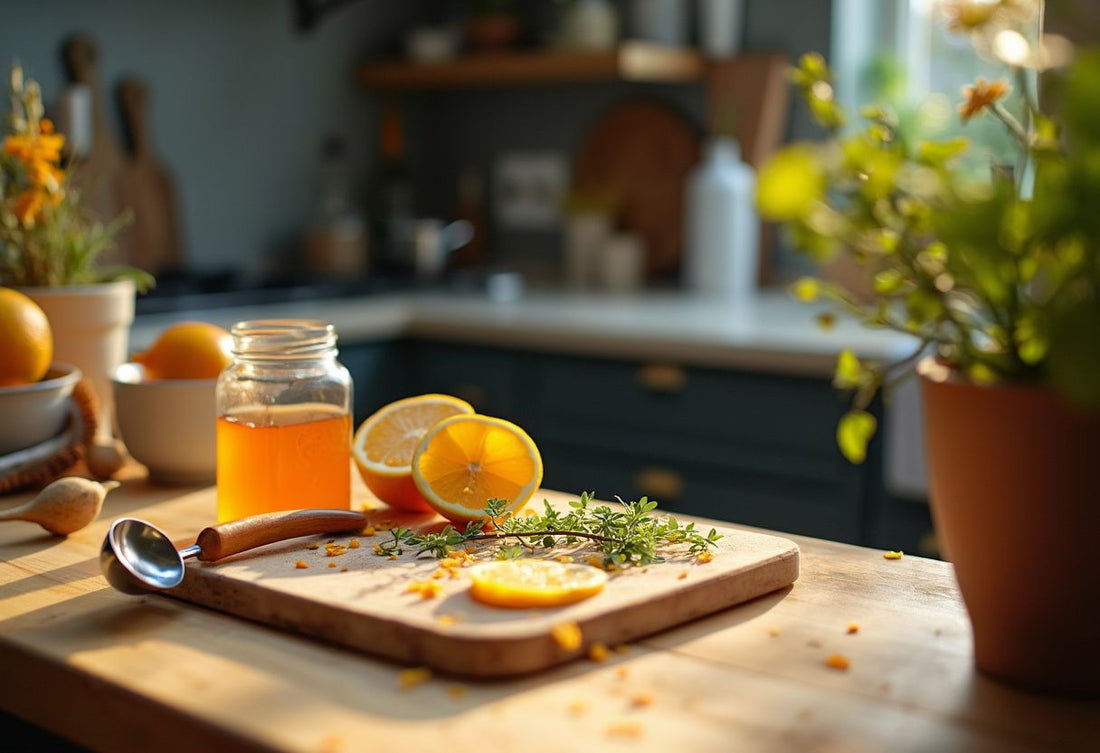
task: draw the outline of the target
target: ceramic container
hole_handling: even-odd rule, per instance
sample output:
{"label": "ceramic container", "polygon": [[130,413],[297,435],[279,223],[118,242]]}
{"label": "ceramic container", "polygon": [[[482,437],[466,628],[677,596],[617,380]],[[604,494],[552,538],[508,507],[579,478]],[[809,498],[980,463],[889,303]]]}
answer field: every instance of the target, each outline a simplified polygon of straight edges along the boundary
{"label": "ceramic container", "polygon": [[70,365],[53,363],[43,380],[29,384],[0,388],[0,456],[36,445],[58,435],[64,429],[69,413],[69,400],[82,375],[80,369]]}
{"label": "ceramic container", "polygon": [[216,379],[180,380],[147,380],[142,365],[127,362],[114,369],[112,380],[118,426],[121,438],[132,456],[148,468],[151,482],[168,485],[213,483],[216,473]]}

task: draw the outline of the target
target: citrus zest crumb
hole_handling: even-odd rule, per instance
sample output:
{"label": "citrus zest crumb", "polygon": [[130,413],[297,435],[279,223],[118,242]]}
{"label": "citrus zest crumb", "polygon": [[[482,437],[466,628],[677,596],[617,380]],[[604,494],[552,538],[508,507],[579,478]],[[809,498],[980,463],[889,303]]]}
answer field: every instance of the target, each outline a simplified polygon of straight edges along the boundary
{"label": "citrus zest crumb", "polygon": [[428,681],[432,676],[431,670],[426,667],[416,667],[403,670],[399,673],[398,682],[399,688],[404,691],[410,690]]}
{"label": "citrus zest crumb", "polygon": [[356,549],[360,548],[360,541],[354,538],[349,541],[348,545],[347,545],[349,549]]}
{"label": "citrus zest crumb", "polygon": [[325,556],[331,557],[340,556],[347,553],[349,547],[331,542],[325,545]]}
{"label": "citrus zest crumb", "polygon": [[858,624],[853,622],[847,626],[846,631],[847,634],[855,634],[859,632],[860,628]]}
{"label": "citrus zest crumb", "polygon": [[586,563],[594,567],[603,568],[603,559],[595,555],[589,555],[585,560]]}
{"label": "citrus zest crumb", "polygon": [[653,705],[655,698],[651,692],[641,691],[632,695],[630,701],[630,705],[635,708],[643,708]]}
{"label": "citrus zest crumb", "polygon": [[576,622],[568,622],[555,625],[551,631],[551,635],[555,643],[562,649],[566,651],[574,651],[581,646],[583,636],[580,628]]}
{"label": "citrus zest crumb", "polygon": [[643,729],[641,724],[636,722],[618,722],[608,725],[606,732],[609,737],[638,738],[642,735]]}
{"label": "citrus zest crumb", "polygon": [[361,531],[361,535],[365,537],[372,537],[376,535],[376,529],[372,526],[367,526]]}
{"label": "citrus zest crumb", "polygon": [[308,563],[298,559],[295,563],[295,569],[306,569],[309,567]]}
{"label": "citrus zest crumb", "polygon": [[376,506],[369,502],[364,502],[359,509],[363,512],[371,512],[377,509]]}
{"label": "citrus zest crumb", "polygon": [[431,580],[425,580],[423,581],[416,581],[409,583],[405,590],[406,592],[417,593],[424,599],[431,599],[436,597],[442,592],[442,588],[439,583]]}
{"label": "citrus zest crumb", "polygon": [[566,554],[562,554],[555,557],[556,561],[568,564],[574,562],[574,557]]}
{"label": "citrus zest crumb", "polygon": [[677,578],[680,580],[686,579],[690,573],[686,570],[679,572]]}
{"label": "citrus zest crumb", "polygon": [[311,544],[306,545],[306,549],[311,550],[315,550],[319,549],[319,544],[315,543],[311,543]]}
{"label": "citrus zest crumb", "polygon": [[712,561],[714,556],[712,552],[708,550],[704,550],[696,556],[696,560],[701,563],[708,563]]}
{"label": "citrus zest crumb", "polygon": [[620,679],[626,679],[629,673],[628,667],[619,667],[616,671],[616,677]]}
{"label": "citrus zest crumb", "polygon": [[336,568],[336,563],[334,562],[329,562],[328,565],[329,568]]}
{"label": "citrus zest crumb", "polygon": [[347,566],[343,566],[342,568],[341,566],[340,572],[346,572],[348,571],[348,567]]}
{"label": "citrus zest crumb", "polygon": [[579,716],[585,714],[588,709],[588,705],[585,701],[577,700],[570,703],[568,707],[568,712],[574,716]]}
{"label": "citrus zest crumb", "polygon": [[466,686],[457,683],[453,683],[447,686],[447,693],[453,700],[458,700],[465,696],[468,690]]}
{"label": "citrus zest crumb", "polygon": [[453,625],[459,622],[458,618],[452,615],[446,614],[441,614],[437,619],[437,623],[441,626],[448,626]]}
{"label": "citrus zest crumb", "polygon": [[779,635],[780,633],[779,629],[776,627],[772,627],[770,628],[769,628],[768,632],[770,636],[775,637]]}
{"label": "citrus zest crumb", "polygon": [[904,554],[903,551],[888,551],[883,554],[883,558],[890,560],[898,560],[902,558]]}
{"label": "citrus zest crumb", "polygon": [[848,670],[850,666],[850,662],[848,658],[840,654],[831,654],[826,658],[825,663],[827,667],[838,670]]}
{"label": "citrus zest crumb", "polygon": [[613,649],[617,654],[623,655],[629,652],[630,648],[629,645],[624,643],[616,645]]}
{"label": "citrus zest crumb", "polygon": [[390,560],[396,560],[398,559],[398,555],[394,554],[392,554],[387,558]]}
{"label": "citrus zest crumb", "polygon": [[609,657],[609,651],[606,645],[601,642],[595,642],[588,648],[588,657],[591,661],[601,663],[606,661]]}

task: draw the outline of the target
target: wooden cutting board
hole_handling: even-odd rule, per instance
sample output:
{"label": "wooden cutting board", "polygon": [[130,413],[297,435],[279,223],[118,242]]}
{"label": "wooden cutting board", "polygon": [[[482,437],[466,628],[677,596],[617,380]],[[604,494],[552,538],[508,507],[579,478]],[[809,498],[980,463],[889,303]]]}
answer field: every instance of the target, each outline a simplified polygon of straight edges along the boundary
{"label": "wooden cutting board", "polygon": [[[701,563],[685,552],[671,552],[665,562],[613,575],[603,592],[578,604],[552,609],[502,609],[481,605],[468,597],[469,579],[458,569],[459,578],[441,577],[442,594],[429,600],[407,590],[410,583],[429,580],[438,568],[436,559],[416,559],[410,551],[395,560],[373,554],[373,545],[390,537],[384,530],[373,537],[358,537],[361,546],[333,558],[326,555],[324,535],[271,545],[212,564],[189,562],[185,581],[169,595],[259,622],[404,663],[420,665],[458,676],[492,678],[535,672],[583,656],[596,641],[612,647],[789,586],[799,575],[799,549],[794,542],[775,536],[723,528],[723,536],[711,562]],[[551,635],[555,626],[574,621],[582,630],[583,644],[573,649],[562,648]],[[346,545],[352,536],[340,535],[334,541]],[[299,560],[309,565],[303,570],[295,566]],[[388,514],[394,523],[409,524]]]}
{"label": "wooden cutting board", "polygon": [[700,157],[700,140],[696,128],[675,109],[663,103],[643,100],[616,105],[600,117],[587,133],[576,155],[573,168],[572,189],[580,197],[592,195],[611,195],[617,206],[617,222],[622,229],[642,235],[647,247],[647,273],[653,276],[677,271],[681,255],[683,239],[684,184],[687,176]]}

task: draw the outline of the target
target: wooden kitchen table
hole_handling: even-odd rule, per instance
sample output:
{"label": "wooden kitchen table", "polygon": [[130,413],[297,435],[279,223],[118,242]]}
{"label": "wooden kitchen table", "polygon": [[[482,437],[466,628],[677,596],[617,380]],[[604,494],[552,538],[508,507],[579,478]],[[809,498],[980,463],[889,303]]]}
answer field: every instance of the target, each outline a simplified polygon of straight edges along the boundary
{"label": "wooden kitchen table", "polygon": [[[377,750],[492,751],[686,750],[690,751],[807,750],[848,751],[1094,750],[1100,731],[1100,702],[1034,696],[991,681],[973,670],[969,626],[949,564],[910,556],[886,561],[881,551],[792,536],[802,547],[802,574],[794,586],[631,645],[600,664],[584,660],[524,679],[470,684],[440,677],[405,691],[398,686],[402,667],[161,596],[131,597],[111,590],[99,574],[97,552],[110,521],[125,514],[145,518],[181,540],[214,519],[214,489],[159,489],[137,477],[110,494],[100,521],[66,539],[52,538],[30,523],[8,523],[0,527],[0,708],[89,748],[108,751],[312,751],[318,753]],[[847,670],[830,668],[825,660],[835,653],[850,660]],[[23,500],[25,495],[0,498],[3,508]]]}

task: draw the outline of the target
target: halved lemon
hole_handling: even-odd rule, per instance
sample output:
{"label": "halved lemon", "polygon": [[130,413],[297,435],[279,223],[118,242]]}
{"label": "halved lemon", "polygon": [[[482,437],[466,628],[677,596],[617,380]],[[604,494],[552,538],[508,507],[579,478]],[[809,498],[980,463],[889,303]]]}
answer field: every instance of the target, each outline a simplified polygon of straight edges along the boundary
{"label": "halved lemon", "polygon": [[485,562],[472,566],[466,570],[472,581],[470,596],[480,602],[494,606],[512,608],[532,608],[551,607],[571,604],[593,596],[602,590],[608,579],[606,571],[588,565],[564,563],[550,560],[520,559]]}
{"label": "halved lemon", "polygon": [[457,415],[474,413],[473,407],[465,401],[451,396],[439,394],[426,394],[392,402],[375,412],[360,425],[353,439],[352,456],[367,487],[382,501],[394,507],[412,511],[426,511],[430,509],[412,479],[411,462],[417,445],[429,429],[443,419]]}
{"label": "halved lemon", "polygon": [[443,420],[429,429],[417,447],[412,459],[412,477],[418,490],[428,504],[445,518],[459,525],[487,518],[484,510],[489,499],[498,498],[506,500],[505,509],[514,513],[524,506],[541,483],[543,471],[541,456],[532,439],[518,426],[502,419],[479,415],[458,415]]}

